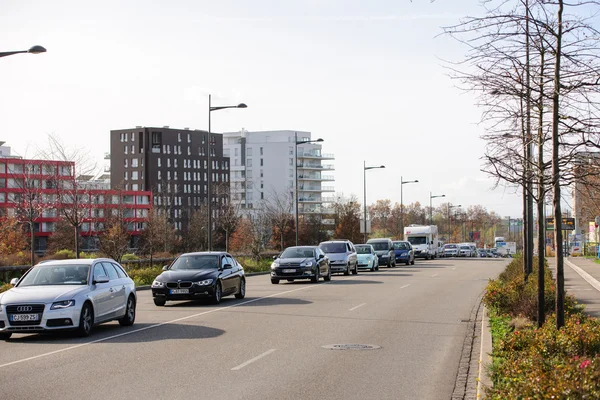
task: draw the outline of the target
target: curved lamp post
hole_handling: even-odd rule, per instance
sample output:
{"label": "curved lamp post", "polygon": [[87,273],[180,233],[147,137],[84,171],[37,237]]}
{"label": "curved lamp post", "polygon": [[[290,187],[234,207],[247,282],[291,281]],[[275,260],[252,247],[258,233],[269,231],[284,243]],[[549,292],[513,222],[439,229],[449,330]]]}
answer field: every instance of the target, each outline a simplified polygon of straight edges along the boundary
{"label": "curved lamp post", "polygon": [[46,50],[43,46],[36,45],[27,50],[15,51],[4,52],[0,52],[0,57],[3,57],[12,55],[16,54],[25,53],[38,54],[46,52]]}
{"label": "curved lamp post", "polygon": [[385,167],[384,165],[378,166],[371,166],[367,167],[366,165],[366,161],[364,161],[363,166],[364,172],[363,170],[364,180],[364,243],[368,242],[367,241],[367,212],[366,191],[366,171],[372,169],[386,168]]}
{"label": "curved lamp post", "polygon": [[402,175],[401,177],[401,237],[404,241],[404,236],[403,229],[404,231],[403,212],[403,184],[416,183],[420,182],[417,180],[407,181],[403,181]]}
{"label": "curved lamp post", "polygon": [[211,96],[209,93],[209,103],[208,134],[206,148],[207,146],[207,202],[208,218],[207,225],[208,247],[207,251],[212,251],[212,210],[211,181],[212,181],[211,176],[210,144],[211,142],[211,112],[224,109],[233,108],[247,108],[247,105],[243,103],[237,105],[227,106],[212,106],[211,100]]}
{"label": "curved lamp post", "polygon": [[295,232],[295,244],[297,247],[299,242],[299,238],[298,213],[299,215],[298,208],[298,164],[297,151],[298,145],[302,144],[318,142],[322,142],[325,141],[321,138],[314,140],[308,140],[298,141],[297,133],[296,131],[294,136],[295,140]]}
{"label": "curved lamp post", "polygon": [[431,191],[429,196],[430,200],[430,225],[432,225],[432,199],[435,198],[445,197],[445,194],[439,195],[432,195]]}

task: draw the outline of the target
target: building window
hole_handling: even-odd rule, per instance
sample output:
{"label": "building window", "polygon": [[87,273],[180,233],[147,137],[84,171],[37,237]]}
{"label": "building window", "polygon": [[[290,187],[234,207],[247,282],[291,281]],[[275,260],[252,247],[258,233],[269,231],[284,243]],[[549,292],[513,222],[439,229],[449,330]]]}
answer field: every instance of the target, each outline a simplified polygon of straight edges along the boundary
{"label": "building window", "polygon": [[260,160],[260,166],[263,166],[264,164],[262,157]]}
{"label": "building window", "polygon": [[289,158],[289,165],[292,166],[294,165],[294,162],[293,158]]}
{"label": "building window", "polygon": [[250,157],[253,155],[252,152],[252,147],[248,147],[247,146],[246,151],[247,156],[251,156]]}
{"label": "building window", "polygon": [[[137,180],[138,178],[138,171],[132,171],[131,174],[131,179],[133,180]],[[134,190],[136,190],[135,188]]]}
{"label": "building window", "polygon": [[124,180],[128,180],[128,171],[124,171]]}
{"label": "building window", "polygon": [[126,144],[124,147],[124,154],[128,154],[128,147]]}
{"label": "building window", "polygon": [[157,166],[160,167],[161,167],[161,158],[157,158]]}
{"label": "building window", "polygon": [[259,193],[261,194],[261,200],[264,200],[264,192]]}
{"label": "building window", "polygon": [[246,164],[247,167],[252,167],[252,159],[248,158]]}
{"label": "building window", "polygon": [[131,167],[133,168],[137,168],[138,166],[138,160],[137,158],[133,158],[131,163]]}
{"label": "building window", "polygon": [[128,166],[128,160],[126,157],[124,160],[124,167],[127,168]]}
{"label": "building window", "polygon": [[181,132],[178,132],[178,142],[181,142]]}

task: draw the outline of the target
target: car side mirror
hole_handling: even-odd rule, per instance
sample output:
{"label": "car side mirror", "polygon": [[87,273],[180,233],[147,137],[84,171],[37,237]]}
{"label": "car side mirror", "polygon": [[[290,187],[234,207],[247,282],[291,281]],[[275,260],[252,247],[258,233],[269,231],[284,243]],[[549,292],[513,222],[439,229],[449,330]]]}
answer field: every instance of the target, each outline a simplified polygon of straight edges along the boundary
{"label": "car side mirror", "polygon": [[109,282],[109,277],[104,275],[100,275],[102,276],[99,276],[95,279],[94,279],[93,283],[96,284],[106,283]]}
{"label": "car side mirror", "polygon": [[14,286],[18,283],[19,279],[20,278],[12,278],[10,282],[10,284]]}
{"label": "car side mirror", "polygon": [[168,265],[166,265],[162,267],[162,271],[167,271],[168,269]]}
{"label": "car side mirror", "polygon": [[224,266],[223,264],[223,268],[224,270],[228,269],[232,269],[232,265],[230,264],[225,264]]}
{"label": "car side mirror", "polygon": [[318,257],[318,259],[320,259],[324,258],[324,255],[323,254],[319,254]]}
{"label": "car side mirror", "polygon": [[279,256],[273,256],[273,260],[276,260],[278,257]]}

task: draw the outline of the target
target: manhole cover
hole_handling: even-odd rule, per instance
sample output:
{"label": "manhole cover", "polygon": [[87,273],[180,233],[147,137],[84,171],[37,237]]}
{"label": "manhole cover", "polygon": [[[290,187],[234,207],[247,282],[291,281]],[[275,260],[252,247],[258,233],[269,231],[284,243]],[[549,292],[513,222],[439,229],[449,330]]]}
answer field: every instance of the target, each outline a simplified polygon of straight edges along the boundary
{"label": "manhole cover", "polygon": [[381,346],[369,344],[330,344],[332,345],[329,345],[321,346],[326,349],[337,350],[368,350],[379,349],[382,347]]}

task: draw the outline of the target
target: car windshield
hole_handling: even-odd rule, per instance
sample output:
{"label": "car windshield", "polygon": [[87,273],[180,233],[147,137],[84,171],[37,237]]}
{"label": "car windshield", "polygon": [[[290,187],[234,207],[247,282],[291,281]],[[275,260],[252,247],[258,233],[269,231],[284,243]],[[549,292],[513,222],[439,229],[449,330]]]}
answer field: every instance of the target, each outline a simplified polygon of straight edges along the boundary
{"label": "car windshield", "polygon": [[284,251],[280,256],[280,258],[305,258],[314,257],[314,250],[310,248],[297,248],[293,247],[295,248],[289,248],[285,250]]}
{"label": "car windshield", "polygon": [[389,247],[387,242],[372,242],[374,243],[370,243],[376,251],[380,251],[389,250]]}
{"label": "car windshield", "polygon": [[444,249],[456,249],[457,247],[457,245],[453,244],[448,244],[450,245],[446,245],[445,244]]}
{"label": "car windshield", "polygon": [[219,266],[219,255],[185,255],[180,257],[171,265],[170,270],[183,270],[206,269],[217,269]]}
{"label": "car windshield", "polygon": [[346,251],[346,244],[343,242],[333,242],[331,243],[323,243],[319,246],[321,250],[326,253],[345,253]]}
{"label": "car windshield", "polygon": [[372,253],[371,248],[371,246],[355,246],[356,248],[357,254],[370,254]]}
{"label": "car windshield", "polygon": [[427,238],[424,236],[411,236],[413,237],[408,237],[407,239],[412,245],[416,245],[427,244]]}
{"label": "car windshield", "polygon": [[394,249],[397,250],[409,250],[409,244],[405,242],[394,242]]}
{"label": "car windshield", "polygon": [[460,249],[463,250],[469,250],[469,251],[471,250],[470,246],[461,246]]}
{"label": "car windshield", "polygon": [[90,266],[88,265],[77,265],[73,264],[65,265],[53,264],[55,265],[40,265],[36,266],[28,273],[24,276],[18,284],[19,287],[32,286],[63,285],[87,285]]}

